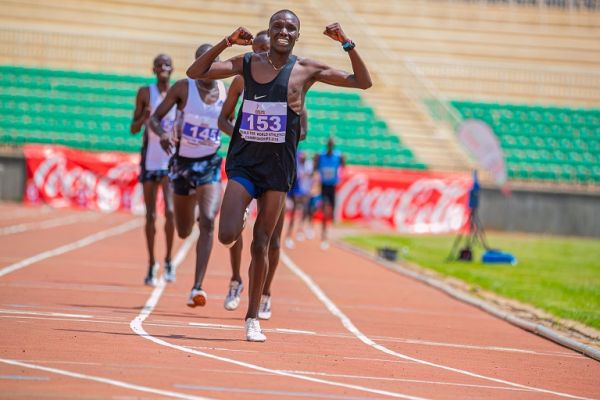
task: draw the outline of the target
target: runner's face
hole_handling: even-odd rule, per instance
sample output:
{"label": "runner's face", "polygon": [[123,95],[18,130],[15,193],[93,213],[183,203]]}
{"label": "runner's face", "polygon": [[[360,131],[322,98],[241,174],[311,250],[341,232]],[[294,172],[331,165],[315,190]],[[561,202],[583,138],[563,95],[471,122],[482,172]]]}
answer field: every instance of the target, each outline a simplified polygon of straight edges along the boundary
{"label": "runner's face", "polygon": [[261,36],[256,37],[253,42],[252,47],[254,53],[260,53],[269,51],[270,46],[269,37],[265,35],[261,35]]}
{"label": "runner's face", "polygon": [[170,77],[173,70],[172,63],[171,59],[167,57],[160,57],[154,61],[153,73],[158,77],[156,78],[168,80]]}
{"label": "runner's face", "polygon": [[291,52],[299,35],[299,22],[295,16],[288,13],[282,13],[275,16],[270,25],[269,30],[271,48],[278,52]]}

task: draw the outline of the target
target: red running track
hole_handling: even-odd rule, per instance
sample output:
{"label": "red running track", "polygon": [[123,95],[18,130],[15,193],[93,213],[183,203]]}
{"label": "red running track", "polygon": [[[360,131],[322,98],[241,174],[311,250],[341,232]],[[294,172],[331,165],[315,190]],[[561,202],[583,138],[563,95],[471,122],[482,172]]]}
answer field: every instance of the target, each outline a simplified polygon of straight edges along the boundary
{"label": "red running track", "polygon": [[[247,301],[245,292],[240,309],[228,313],[222,305],[229,278],[229,263],[226,249],[216,243],[204,285],[210,300],[205,308],[188,309],[185,304],[192,283],[194,255],[181,239],[175,245],[182,260],[175,283],[153,289],[141,285],[147,264],[141,219],[124,214],[103,214],[1,204],[0,213],[0,398],[77,398],[352,399],[415,398],[434,399],[521,399],[600,398],[600,363],[517,328],[431,288],[334,246],[323,252],[316,241],[297,242],[296,249],[284,251],[273,289],[273,319],[261,323],[269,339],[263,344],[244,341],[243,320]],[[160,232],[157,236],[157,256],[161,259],[165,249]],[[248,253],[245,249],[243,264],[247,270]]]}

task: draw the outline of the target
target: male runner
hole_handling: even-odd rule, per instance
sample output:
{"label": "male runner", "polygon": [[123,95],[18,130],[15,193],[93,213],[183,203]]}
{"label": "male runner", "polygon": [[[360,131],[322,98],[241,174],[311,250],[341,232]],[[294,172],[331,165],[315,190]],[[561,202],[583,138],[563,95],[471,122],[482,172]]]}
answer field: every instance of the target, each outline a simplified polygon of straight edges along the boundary
{"label": "male runner", "polygon": [[[139,88],[136,99],[136,104],[130,129],[131,134],[137,134],[144,125],[143,142],[141,153],[141,170],[138,180],[142,183],[146,214],[145,234],[149,259],[149,267],[144,283],[153,287],[156,283],[156,273],[159,267],[155,259],[154,246],[156,231],[155,225],[156,215],[156,202],[159,185],[162,189],[165,208],[165,223],[164,228],[166,239],[165,271],[164,275],[167,282],[175,281],[175,276],[171,260],[174,233],[172,192],[168,180],[168,165],[170,156],[161,148],[158,137],[147,123],[150,116],[155,110],[163,99],[170,85],[169,79],[173,70],[171,57],[161,53],[153,60],[153,71],[157,79],[157,83]],[[162,122],[164,130],[170,132],[173,128],[175,117],[175,106],[167,112]]]}
{"label": "male runner", "polygon": [[296,229],[296,239],[300,241],[304,240],[305,234],[301,228],[304,223],[307,205],[309,199],[312,182],[312,176],[313,172],[308,163],[305,152],[299,152],[297,157],[296,178],[292,190],[287,194],[292,202],[292,207],[286,237],[285,244],[288,249],[295,248],[294,238],[293,240],[296,217],[299,211],[301,212],[300,219],[300,229]]}
{"label": "male runner", "polygon": [[333,221],[335,209],[336,188],[339,182],[339,170],[345,166],[345,157],[338,151],[334,151],[334,139],[330,137],[327,143],[327,149],[319,154],[315,155],[315,169],[319,172],[321,183],[321,201],[322,219],[321,242],[321,249],[325,250],[329,248],[327,232],[327,225],[328,221]]}
{"label": "male runner", "polygon": [[[285,208],[281,213],[273,234],[270,241],[268,253],[269,261],[269,267],[262,293],[258,315],[259,319],[270,319],[272,313],[271,308],[271,296],[270,287],[279,261],[280,241],[283,225],[285,213]],[[234,111],[239,98],[242,94],[244,89],[244,80],[243,76],[239,75],[234,78],[229,89],[227,98],[223,106],[219,119],[219,128],[228,135],[232,137],[234,126],[232,122],[235,122]],[[228,293],[225,299],[224,306],[226,310],[235,310],[239,306],[241,293],[243,289],[242,279],[240,273],[241,255],[236,257],[231,257],[232,276]],[[269,51],[270,45],[268,31],[264,30],[257,33],[253,40],[252,49],[254,53],[263,53]],[[306,110],[303,109],[301,124],[301,141],[305,138],[307,126]],[[240,244],[240,252],[242,239],[241,235],[236,244]]]}
{"label": "male runner", "polygon": [[282,9],[271,16],[269,23],[270,50],[266,53],[241,55],[222,62],[215,60],[222,51],[232,44],[251,45],[253,37],[247,29],[240,27],[196,60],[187,70],[187,75],[194,79],[220,79],[240,74],[244,76],[244,100],[237,119],[227,157],[226,170],[229,178],[222,205],[221,214],[229,217],[220,219],[219,240],[228,247],[234,245],[243,230],[243,216],[245,209],[252,199],[257,198],[258,212],[254,228],[251,249],[252,259],[249,274],[249,304],[245,320],[246,336],[247,341],[265,341],[266,337],[262,332],[257,318],[264,281],[268,270],[268,253],[269,243],[285,202],[286,193],[290,190],[295,176],[296,152],[301,130],[300,117],[306,92],[317,81],[337,86],[367,89],[372,85],[368,70],[356,50],[354,44],[344,33],[338,23],[327,26],[324,33],[332,39],[340,42],[349,55],[353,70],[352,74],[309,59],[299,59],[291,53],[299,35],[300,21],[292,11]]}
{"label": "male runner", "polygon": [[[179,236],[184,239],[191,234],[196,219],[195,208],[197,203],[199,210],[198,222],[200,230],[200,234],[196,247],[196,263],[194,284],[186,304],[191,307],[204,306],[207,300],[207,295],[202,286],[213,244],[214,221],[219,207],[221,195],[221,158],[216,154],[221,144],[221,139],[217,120],[226,96],[226,91],[222,82],[210,79],[182,79],[175,83],[150,119],[150,124],[160,137],[160,143],[165,150],[174,153],[171,163],[169,177],[173,185],[174,195],[175,224]],[[179,114],[177,122],[177,134],[175,140],[160,127],[160,122],[170,108],[176,105]],[[196,51],[197,58],[209,50],[212,46],[204,43]]]}

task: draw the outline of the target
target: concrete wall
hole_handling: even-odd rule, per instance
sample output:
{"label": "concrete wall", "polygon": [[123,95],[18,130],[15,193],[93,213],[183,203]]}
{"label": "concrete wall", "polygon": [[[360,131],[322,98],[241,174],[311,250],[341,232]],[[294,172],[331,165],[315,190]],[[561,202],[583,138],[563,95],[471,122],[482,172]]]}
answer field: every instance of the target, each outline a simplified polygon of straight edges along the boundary
{"label": "concrete wall", "polygon": [[0,151],[0,200],[21,201],[23,197],[26,172],[25,167],[26,169],[24,158],[22,152],[9,151],[11,152]]}
{"label": "concrete wall", "polygon": [[506,231],[516,231],[566,235],[600,237],[600,193],[571,193],[553,192],[525,189],[514,189],[510,197],[506,197],[497,189],[484,188],[481,192],[479,214],[481,220],[485,228]]}

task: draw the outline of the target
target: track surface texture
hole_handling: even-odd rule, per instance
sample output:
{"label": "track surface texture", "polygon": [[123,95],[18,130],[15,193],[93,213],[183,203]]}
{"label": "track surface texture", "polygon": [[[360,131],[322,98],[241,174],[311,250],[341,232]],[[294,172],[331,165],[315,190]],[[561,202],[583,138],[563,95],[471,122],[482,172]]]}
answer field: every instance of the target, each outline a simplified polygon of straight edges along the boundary
{"label": "track surface texture", "polygon": [[[204,284],[209,297],[206,307],[190,309],[185,304],[193,280],[194,239],[176,240],[177,282],[151,288],[142,285],[147,263],[142,218],[120,213],[111,214],[0,204],[0,398],[152,399],[165,398],[200,399],[375,399],[394,398],[417,399],[600,399],[600,363],[527,332],[455,300],[438,291],[335,246],[323,252],[316,241],[296,242],[296,249],[284,250],[272,290],[273,318],[260,322],[269,340],[262,344],[244,341],[243,318],[247,304],[247,290],[237,311],[225,311],[223,304],[230,275],[228,251],[216,242]],[[246,286],[251,226],[247,226],[242,270]],[[165,251],[161,219],[157,223],[157,259],[162,260]]]}

